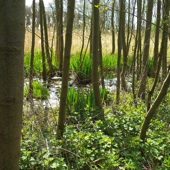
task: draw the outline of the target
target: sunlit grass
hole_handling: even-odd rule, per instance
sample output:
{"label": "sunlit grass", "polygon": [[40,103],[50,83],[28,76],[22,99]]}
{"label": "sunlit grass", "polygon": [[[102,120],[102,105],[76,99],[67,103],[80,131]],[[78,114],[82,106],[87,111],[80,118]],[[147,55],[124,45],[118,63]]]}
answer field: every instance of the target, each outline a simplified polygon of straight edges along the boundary
{"label": "sunlit grass", "polygon": [[[47,99],[49,95],[49,91],[42,83],[37,81],[33,81],[33,97],[37,99]],[[27,84],[24,90],[24,96],[27,97],[28,97],[29,88],[29,84]]]}
{"label": "sunlit grass", "polygon": [[[43,67],[42,69],[42,55],[40,50],[36,50],[34,54],[34,60],[33,65],[34,71],[34,75],[41,75]],[[31,53],[29,52],[27,52],[24,57],[24,62],[25,74],[26,76],[29,75],[30,65]],[[52,64],[54,68],[57,68],[57,66],[54,54],[52,56]],[[46,63],[46,70],[48,74],[49,71],[49,66],[48,68],[47,60],[45,61]]]}

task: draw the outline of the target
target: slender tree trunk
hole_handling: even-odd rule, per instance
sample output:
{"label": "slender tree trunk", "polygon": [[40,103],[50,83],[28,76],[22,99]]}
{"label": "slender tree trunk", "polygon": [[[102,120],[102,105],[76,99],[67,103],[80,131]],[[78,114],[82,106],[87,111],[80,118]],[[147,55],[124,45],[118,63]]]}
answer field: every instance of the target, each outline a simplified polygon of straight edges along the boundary
{"label": "slender tree trunk", "polygon": [[127,47],[125,35],[125,15],[126,17],[125,12],[125,1],[123,0],[121,1],[120,12],[121,12],[120,16],[121,28],[120,27],[121,35],[121,39],[123,50],[123,63],[121,75],[121,84],[122,90],[125,90],[126,92],[127,88],[126,82],[125,78],[125,75],[127,67]]}
{"label": "slender tree trunk", "polygon": [[22,122],[23,95],[23,83],[24,85],[23,73],[24,46],[25,24],[24,22],[25,18],[25,1],[20,1],[16,0],[8,1],[0,0],[0,8],[1,6],[0,15],[0,24],[1,22],[0,31],[0,91],[0,170],[19,170],[20,147],[20,143]]}
{"label": "slender tree trunk", "polygon": [[47,26],[46,15],[46,14],[43,0],[41,0],[42,6],[43,15],[43,19],[44,23],[43,22],[44,28],[45,39],[45,43],[46,55],[48,64],[50,72],[50,76],[53,76],[54,75],[54,71],[52,63],[52,59],[51,58],[49,50],[50,51],[49,47],[48,36]]}
{"label": "slender tree trunk", "polygon": [[141,50],[142,52],[142,35],[141,31],[142,33],[141,23],[141,19],[140,19],[142,16],[142,2],[141,0],[137,0],[137,14],[139,18],[137,18],[137,40],[136,38],[137,42],[136,40],[137,46],[137,51],[136,64],[137,80],[139,80],[141,73],[141,66],[142,54]]}
{"label": "slender tree trunk", "polygon": [[141,2],[142,4],[141,0],[137,0],[137,16],[138,14],[137,23],[137,28],[136,32],[135,43],[133,57],[132,74],[132,89],[134,100],[135,105],[137,104],[136,95],[135,88],[135,84],[136,80],[139,80],[139,76],[141,71],[139,70],[141,70],[140,66],[141,50]]}
{"label": "slender tree trunk", "polygon": [[[128,18],[128,27],[127,40],[126,45],[127,43],[126,47],[127,45],[126,49],[127,47],[127,58],[128,56],[130,47],[133,34],[134,28],[134,20],[135,16],[136,2],[138,0],[135,0],[133,5],[132,16],[130,14],[130,9],[131,5],[129,5],[128,9],[129,10],[128,14],[129,12],[128,16],[129,20]],[[129,4],[131,3],[130,0],[129,0]]]}
{"label": "slender tree trunk", "polygon": [[35,0],[33,0],[33,5],[32,10],[33,8],[32,23],[32,38],[31,53],[30,65],[29,78],[29,87],[28,98],[31,104],[31,108],[33,104],[33,82],[34,66],[34,57],[35,41]]}
{"label": "slender tree trunk", "polygon": [[56,58],[58,59],[59,65],[59,70],[62,71],[63,63],[63,47],[64,49],[63,45],[64,47],[63,42],[63,0],[55,0],[56,10],[56,14],[57,18],[56,23],[57,27],[56,42]]}
{"label": "slender tree trunk", "polygon": [[145,99],[146,86],[148,70],[148,64],[149,54],[150,42],[151,26],[152,15],[153,5],[154,0],[153,2],[153,0],[149,0],[148,2],[147,15],[147,19],[145,35],[144,42],[143,60],[142,65],[142,75],[140,84],[138,93],[138,97],[143,98],[141,99]]}
{"label": "slender tree trunk", "polygon": [[101,81],[102,89],[104,89],[105,88],[104,77],[103,61],[102,48],[101,34],[101,32],[99,29],[99,49],[98,47],[99,51],[99,61],[100,71]]}
{"label": "slender tree trunk", "polygon": [[41,47],[42,61],[42,66],[43,70],[42,73],[43,81],[46,82],[46,67],[45,56],[44,41],[44,35],[43,22],[44,24],[43,19],[43,12],[42,8],[43,10],[42,5],[42,0],[39,1],[40,15],[40,24],[41,38]]}
{"label": "slender tree trunk", "polygon": [[[85,34],[86,20],[85,12],[86,8],[86,0],[84,0],[83,7],[83,24],[82,37],[82,43],[80,53],[80,64],[82,61],[82,56],[84,47],[85,39]],[[81,71],[81,68],[80,69]]]}
{"label": "slender tree trunk", "polygon": [[[118,38],[118,51],[117,66],[117,81],[116,88],[117,86],[116,91],[116,104],[119,104],[120,100],[120,65],[121,57],[122,41],[122,36],[121,38],[122,34],[121,36],[122,30],[121,31],[122,27],[122,23],[121,20],[122,16],[122,12],[120,11],[122,11],[120,8],[119,17],[119,23]],[[121,3],[123,3],[123,0],[120,0],[120,6],[121,8]]]}
{"label": "slender tree trunk", "polygon": [[89,38],[90,42],[90,57],[92,57],[92,43],[93,45],[92,38],[92,24],[93,26],[92,21],[92,17],[91,19],[90,32]]}
{"label": "slender tree trunk", "polygon": [[72,36],[73,24],[74,16],[75,0],[68,0],[67,15],[67,19],[66,36],[65,44],[64,59],[63,72],[62,85],[60,99],[59,117],[58,120],[57,134],[57,138],[59,138],[63,137],[64,130],[64,126],[66,118],[66,102],[68,87],[69,70],[70,60],[70,56],[72,41]]}
{"label": "slender tree trunk", "polygon": [[146,116],[143,124],[141,130],[140,135],[140,139],[144,141],[145,141],[146,137],[146,133],[149,127],[149,125],[157,109],[166,95],[170,84],[170,70],[165,80],[159,93],[156,99],[151,107],[148,112]]}
{"label": "slender tree trunk", "polygon": [[152,72],[152,76],[155,77],[157,68],[158,57],[159,47],[159,41],[160,27],[159,29],[160,25],[161,15],[160,13],[161,9],[161,0],[157,0],[157,19],[156,26],[155,39],[154,50],[153,63]]}
{"label": "slender tree trunk", "polygon": [[160,70],[161,66],[161,59],[162,59],[160,54],[159,59],[157,67],[157,70],[155,74],[155,77],[153,85],[150,91],[149,92],[148,96],[147,109],[148,111],[150,109],[151,101],[151,99],[154,93],[154,91],[156,87],[159,77]]}
{"label": "slender tree trunk", "polygon": [[101,99],[99,85],[99,75],[98,71],[99,59],[99,30],[100,32],[99,25],[99,8],[98,6],[100,1],[98,0],[93,0],[92,7],[92,83],[94,94],[95,105],[96,105],[99,110],[98,115],[95,117],[98,119],[104,119],[104,112]]}
{"label": "slender tree trunk", "polygon": [[115,52],[115,32],[114,19],[114,11],[115,1],[113,1],[112,4],[112,13],[111,20],[112,34],[112,50],[111,54],[114,54]]}
{"label": "slender tree trunk", "polygon": [[168,23],[169,11],[170,10],[169,7],[170,3],[169,0],[165,0],[163,6],[164,9],[163,14],[163,32],[161,46],[160,54],[162,55],[162,79],[164,80],[167,74],[167,56],[168,40],[168,35],[167,33],[169,28],[167,27],[169,27],[167,21]]}

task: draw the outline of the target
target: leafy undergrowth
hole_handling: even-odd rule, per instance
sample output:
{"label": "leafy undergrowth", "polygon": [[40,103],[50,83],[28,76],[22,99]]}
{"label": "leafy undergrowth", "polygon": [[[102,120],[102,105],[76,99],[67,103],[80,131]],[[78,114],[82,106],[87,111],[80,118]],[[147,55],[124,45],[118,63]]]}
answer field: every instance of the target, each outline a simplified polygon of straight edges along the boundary
{"label": "leafy undergrowth", "polygon": [[24,113],[24,123],[22,133],[21,158],[20,161],[20,169],[27,170],[31,169],[42,170],[49,170],[53,169],[58,170],[97,170],[101,169],[105,170],[130,169],[142,170],[143,169],[163,170],[170,169],[170,142],[169,123],[170,117],[169,113],[170,109],[168,103],[164,102],[159,109],[156,115],[152,121],[147,136],[147,140],[144,144],[139,138],[140,129],[145,116],[145,107],[142,102],[138,102],[138,106],[135,107],[131,98],[124,95],[122,99],[120,106],[105,107],[105,119],[103,122],[100,120],[94,122],[89,112],[86,118],[83,122],[70,123],[67,119],[64,136],[62,140],[56,140],[56,127],[58,110],[39,110],[39,114],[32,114]]}

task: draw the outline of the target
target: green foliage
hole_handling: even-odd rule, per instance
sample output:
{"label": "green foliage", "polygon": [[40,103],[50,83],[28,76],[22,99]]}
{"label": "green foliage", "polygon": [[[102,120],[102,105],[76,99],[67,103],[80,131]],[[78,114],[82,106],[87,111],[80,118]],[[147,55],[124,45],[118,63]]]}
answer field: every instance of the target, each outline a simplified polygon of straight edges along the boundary
{"label": "green foliage", "polygon": [[[67,103],[69,111],[68,122],[66,123],[64,137],[60,140],[56,140],[56,130],[57,110],[41,111],[40,110],[38,115],[32,114],[33,115],[24,114],[24,126],[22,132],[21,159],[20,160],[20,169],[56,169],[60,170],[107,169],[126,169],[133,170],[152,169],[170,169],[170,157],[169,153],[170,149],[170,144],[169,125],[170,119],[169,94],[164,100],[151,122],[147,135],[147,139],[144,144],[139,138],[139,135],[143,121],[146,115],[145,102],[138,100],[136,106],[131,95],[124,93],[121,96],[121,102],[119,106],[114,105],[105,107],[105,118],[102,122],[101,120],[94,121],[93,116],[93,111],[95,114],[95,109],[93,109],[93,93],[89,90],[69,88]],[[105,93],[104,90],[101,95]]]}
{"label": "green foliage", "polygon": [[[113,55],[104,55],[102,60],[103,62],[103,67],[105,71],[105,78],[113,78],[113,72],[110,71],[116,71],[117,69],[117,55],[115,54]],[[132,64],[132,57],[128,57],[127,65],[127,69],[130,69]],[[123,58],[121,58],[120,69],[122,69],[123,62]]]}
{"label": "green foliage", "polygon": [[107,55],[103,56],[103,60],[102,58],[103,64],[103,68],[106,70],[116,70],[117,68],[117,56],[115,55]]}
{"label": "green foliage", "polygon": [[[71,119],[75,121],[82,120],[83,120],[89,116],[94,116],[95,114],[94,94],[92,88],[87,89],[81,88],[77,88],[73,87],[68,89],[67,100],[67,111],[69,116],[71,116]],[[105,97],[107,93],[107,90],[105,89],[101,89],[100,91],[103,103],[105,101]]]}
{"label": "green foliage", "polygon": [[148,61],[148,76],[151,76],[153,63],[153,59],[151,58],[149,58]]}
{"label": "green foliage", "polygon": [[[22,130],[22,142],[21,149],[20,166],[20,170],[31,169],[46,169],[53,170],[51,169],[58,170],[66,170],[67,166],[61,154],[57,151],[61,145],[60,143],[55,140],[55,135],[53,129],[55,128],[50,125],[55,125],[54,124],[54,120],[56,119],[56,113],[48,111],[48,115],[45,115],[44,111],[40,109],[39,110],[39,114],[41,115],[36,115],[34,114],[30,115],[28,114],[24,115],[24,126]],[[48,123],[43,120],[44,116],[47,116],[47,118],[51,123],[52,124],[48,124],[49,126],[47,126],[47,124]]]}
{"label": "green foliage", "polygon": [[[36,51],[34,54],[34,61],[33,65],[34,69],[34,74],[37,75],[41,75],[42,71],[42,58],[41,51]],[[24,64],[25,72],[26,76],[29,75],[30,65],[31,53],[26,53],[26,55],[24,57]],[[52,56],[52,63],[54,68],[58,67],[57,66],[57,64],[55,62],[54,56]],[[47,73],[49,72],[49,68],[46,60],[46,65]]]}
{"label": "green foliage", "polygon": [[[49,91],[41,82],[37,81],[33,81],[33,97],[37,99],[47,99],[49,95]],[[29,84],[27,84],[24,90],[24,96],[28,97],[29,88]]]}
{"label": "green foliage", "polygon": [[91,82],[92,67],[92,63],[91,59],[89,55],[85,56],[83,60],[81,62],[79,55],[76,55],[71,57],[70,65],[70,69],[76,73],[76,79],[78,84],[86,84]]}
{"label": "green foliage", "polygon": [[[42,52],[39,51],[35,52],[34,57],[34,72],[37,73],[41,73],[42,71],[42,60],[41,53]],[[31,53],[27,53],[24,57],[24,60],[25,72],[27,76],[29,73],[30,63]]]}

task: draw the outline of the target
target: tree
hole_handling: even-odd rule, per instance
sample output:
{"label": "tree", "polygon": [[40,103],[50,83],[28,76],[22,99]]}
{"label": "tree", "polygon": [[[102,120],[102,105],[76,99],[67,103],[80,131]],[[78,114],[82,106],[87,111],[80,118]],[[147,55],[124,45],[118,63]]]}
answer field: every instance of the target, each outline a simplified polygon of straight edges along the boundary
{"label": "tree", "polygon": [[29,89],[28,98],[30,101],[32,105],[33,103],[33,77],[34,67],[33,69],[34,65],[33,67],[34,60],[34,56],[35,42],[35,0],[33,0],[32,8],[33,8],[32,23],[32,38],[31,53],[30,65],[29,78]]}
{"label": "tree", "polygon": [[[121,55],[122,43],[122,39],[121,35],[122,31],[122,22],[120,22],[122,17],[122,9],[120,9],[119,16],[119,23],[118,38],[118,49],[117,64],[117,78],[116,93],[116,104],[119,104],[120,96],[120,67]],[[120,7],[122,7],[121,3],[123,3],[123,0],[121,0],[120,3]]]}
{"label": "tree", "polygon": [[[133,57],[133,62],[132,69],[133,67],[132,74],[132,90],[135,103],[136,103],[136,98],[135,85],[135,81],[136,79],[139,80],[139,76],[141,72],[141,66],[140,68],[141,64],[141,46],[142,42],[140,41],[142,41],[141,34],[141,12],[142,4],[141,0],[137,0],[137,28],[136,32],[135,43]],[[134,74],[137,72],[137,75]]]}
{"label": "tree", "polygon": [[148,70],[148,65],[149,53],[150,43],[151,27],[152,16],[153,4],[153,2],[155,1],[151,0],[149,1],[148,2],[147,14],[146,23],[147,21],[146,26],[146,28],[144,40],[143,58],[142,65],[142,75],[140,84],[138,93],[138,97],[142,97],[140,98],[145,99],[146,85]]}
{"label": "tree", "polygon": [[121,22],[121,28],[119,28],[120,30],[121,37],[119,38],[121,38],[120,42],[121,40],[123,51],[123,65],[121,75],[121,85],[122,89],[126,91],[127,89],[126,80],[125,82],[125,77],[127,66],[127,56],[128,54],[126,41],[125,34],[125,1],[123,0],[120,3],[120,19],[119,17],[120,21],[118,22]]}
{"label": "tree", "polygon": [[111,54],[114,54],[115,52],[115,30],[114,17],[114,11],[115,1],[113,1],[112,4],[112,8],[111,21],[112,37],[112,50]]}
{"label": "tree", "polygon": [[169,4],[170,6],[169,0],[165,0],[163,4],[163,10],[164,8],[163,13],[163,32],[161,46],[160,54],[162,55],[162,79],[164,80],[167,74],[167,56],[168,40],[168,35],[167,33],[169,29],[169,22],[168,24],[169,20],[168,22],[169,16]]}
{"label": "tree", "polygon": [[42,62],[42,69],[43,67],[42,73],[43,81],[46,82],[46,68],[45,55],[44,40],[44,36],[43,21],[43,11],[42,4],[42,0],[40,0],[39,3],[40,17],[40,24],[41,38],[41,48]]}
{"label": "tree", "polygon": [[159,106],[166,95],[170,84],[170,70],[169,73],[168,73],[166,78],[159,93],[153,104],[149,110],[146,116],[143,124],[141,130],[140,135],[140,139],[142,139],[144,141],[146,137],[146,133],[148,129],[149,125],[151,121],[151,120],[155,114],[156,111]]}
{"label": "tree", "polygon": [[72,41],[72,36],[73,24],[74,16],[75,0],[69,1],[71,0],[68,0],[67,13],[67,23],[66,32],[65,43],[64,60],[63,68],[62,85],[60,99],[59,117],[58,118],[57,136],[57,138],[61,138],[63,136],[64,130],[64,126],[66,118],[66,102],[68,87],[69,70],[70,60],[70,56]]}
{"label": "tree", "polygon": [[63,65],[63,1],[61,0],[55,0],[56,12],[56,26],[57,30],[56,39],[56,49],[55,54],[56,52],[56,57],[59,63],[59,69],[61,72]]}
{"label": "tree", "polygon": [[46,53],[47,61],[49,68],[50,72],[50,76],[53,76],[54,75],[54,71],[51,58],[50,53],[49,45],[48,36],[47,23],[46,18],[46,14],[45,9],[44,2],[45,1],[41,0],[41,5],[42,9],[43,19],[44,33],[45,37],[44,35],[45,39],[45,45]]}
{"label": "tree", "polygon": [[86,11],[86,0],[84,0],[83,7],[83,24],[82,37],[82,43],[80,53],[80,64],[82,61],[82,56],[85,42],[85,32],[86,20],[85,11],[86,13],[85,9]]}
{"label": "tree", "polygon": [[[136,44],[135,47],[136,49],[137,47],[136,51],[137,53],[135,59],[136,57],[135,61],[136,59],[136,63],[135,67],[136,65],[137,76],[137,80],[139,80],[141,73],[141,67],[142,51],[142,27],[141,22],[142,22],[141,18],[143,13],[142,12],[142,2],[141,0],[137,0],[137,17],[138,15],[137,22],[137,30],[135,44]],[[143,5],[145,5],[145,2],[143,2]]]}
{"label": "tree", "polygon": [[0,13],[0,24],[1,22],[0,31],[0,79],[1,77],[0,86],[0,170],[17,170],[19,169],[18,165],[20,156],[20,142],[22,122],[23,93],[23,70],[24,42],[25,26],[24,22],[25,18],[25,1],[20,1],[16,0],[8,1],[0,0],[0,4],[1,8]]}
{"label": "tree", "polygon": [[99,112],[97,116],[95,116],[99,119],[104,119],[104,113],[101,99],[99,85],[98,67],[99,63],[99,39],[100,35],[99,22],[99,0],[93,0],[92,7],[92,83],[94,94],[95,105],[96,105],[99,110]]}
{"label": "tree", "polygon": [[155,39],[154,50],[153,63],[152,72],[152,76],[154,76],[155,78],[157,67],[158,58],[159,46],[159,42],[160,28],[160,24],[161,18],[160,14],[161,10],[161,0],[157,0],[157,19],[156,24]]}

